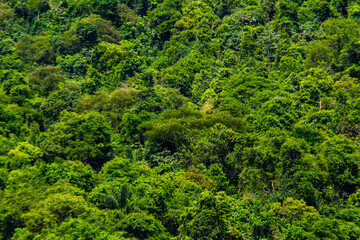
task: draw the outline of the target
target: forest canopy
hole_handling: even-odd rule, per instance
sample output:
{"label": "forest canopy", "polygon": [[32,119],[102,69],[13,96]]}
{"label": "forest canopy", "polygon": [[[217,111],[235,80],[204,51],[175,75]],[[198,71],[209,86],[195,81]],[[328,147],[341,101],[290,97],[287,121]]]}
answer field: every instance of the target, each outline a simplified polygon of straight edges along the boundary
{"label": "forest canopy", "polygon": [[233,239],[330,239],[353,240],[360,238],[360,2],[336,0],[22,0],[0,0],[0,239],[158,239],[208,240]]}

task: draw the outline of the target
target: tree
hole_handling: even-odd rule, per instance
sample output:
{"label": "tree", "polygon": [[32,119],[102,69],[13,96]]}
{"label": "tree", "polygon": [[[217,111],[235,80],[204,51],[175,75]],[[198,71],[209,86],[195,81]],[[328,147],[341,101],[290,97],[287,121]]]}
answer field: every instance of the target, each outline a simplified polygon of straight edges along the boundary
{"label": "tree", "polygon": [[129,234],[130,236],[134,236],[141,239],[150,238],[148,237],[156,236],[157,239],[166,239],[166,237],[171,237],[169,236],[164,235],[165,229],[161,222],[150,215],[150,216],[144,213],[131,213],[125,217],[121,222],[120,224],[120,228],[126,230]]}
{"label": "tree", "polygon": [[297,12],[299,7],[298,3],[290,0],[279,0],[276,5],[277,9],[276,14],[274,18],[275,22],[275,29],[282,32],[283,34],[287,34],[290,35],[291,29],[297,29],[298,24],[297,19]]}
{"label": "tree", "polygon": [[23,118],[15,112],[12,110],[0,105],[0,134],[4,136],[9,136],[12,134],[18,135],[21,133],[21,129],[24,123],[24,118]]}
{"label": "tree", "polygon": [[[107,120],[100,114],[96,112],[91,112],[84,115],[63,111],[60,117],[60,121],[53,126],[52,131],[48,134],[50,135],[48,140],[44,140],[41,145],[50,161],[52,157],[58,156],[72,160],[79,160],[85,164],[90,164],[93,168],[98,169],[107,161],[111,158],[111,149],[110,140],[111,129]],[[59,149],[55,151],[54,149]]]}
{"label": "tree", "polygon": [[351,6],[348,6],[348,15],[350,19],[359,19],[360,17],[360,7],[358,3],[354,2],[349,5]]}
{"label": "tree", "polygon": [[351,77],[347,75],[343,75],[340,80],[334,83],[333,88],[332,95],[336,98],[337,102],[341,105],[345,104],[352,99],[357,99],[360,95],[360,86],[357,79]]}
{"label": "tree", "polygon": [[41,95],[48,96],[50,93],[58,88],[59,83],[64,82],[66,78],[62,75],[61,75],[59,71],[60,69],[57,67],[48,65],[50,66],[40,67],[34,70],[29,76],[29,83],[35,91],[41,94]]}
{"label": "tree", "polygon": [[317,0],[309,0],[304,2],[301,6],[298,11],[298,15],[299,21],[303,23],[309,21],[313,24],[317,22],[320,23],[324,21],[329,18],[331,14],[330,5],[327,1]]}
{"label": "tree", "polygon": [[344,193],[346,194],[350,194],[354,193],[359,186],[359,164],[357,160],[359,156],[359,149],[357,145],[353,142],[345,138],[344,136],[339,135],[331,138],[322,144],[321,150],[321,154],[327,163],[327,167],[329,174],[330,180],[334,186],[336,191],[340,194]]}
{"label": "tree", "polygon": [[9,5],[8,5],[4,3],[0,3],[0,29],[4,29],[10,25],[10,24],[15,22],[13,20],[15,16],[14,8],[13,10]]}
{"label": "tree", "polygon": [[64,40],[64,44],[60,47],[61,52],[73,54],[83,49],[89,49],[94,47],[98,43],[103,41],[111,43],[117,43],[119,40],[119,33],[111,22],[103,19],[97,15],[91,14],[90,16],[81,19],[72,24],[71,28],[63,34]]}
{"label": "tree", "polygon": [[[186,149],[187,146],[191,138],[197,134],[213,126],[218,123],[221,123],[230,128],[242,130],[244,123],[241,119],[235,118],[226,113],[220,113],[208,116],[198,111],[196,111],[186,107],[183,107],[177,110],[168,110],[163,112],[158,119],[156,119],[144,123],[144,126],[147,130],[144,135],[147,140],[157,143],[163,148],[174,152],[178,149]],[[226,140],[223,144],[231,144],[231,142],[227,143]],[[231,129],[229,134],[231,139]]]}
{"label": "tree", "polygon": [[18,41],[16,45],[17,49],[15,56],[22,60],[26,64],[36,63],[43,64],[54,64],[54,51],[52,45],[51,45],[49,36],[40,36],[34,37],[30,35],[23,35]]}
{"label": "tree", "polygon": [[131,159],[118,158],[114,158],[114,159],[105,163],[102,169],[102,172],[104,176],[107,181],[113,181],[125,183],[131,183],[137,180],[142,174],[146,173],[149,169],[144,166],[137,166],[129,160]]}
{"label": "tree", "polygon": [[[322,99],[328,95],[332,89],[333,81],[330,76],[328,76],[325,70],[317,69],[310,69],[308,73],[304,78],[300,80],[300,94],[303,101],[314,105],[318,105],[320,111],[324,106]],[[325,107],[326,109],[326,104]]]}
{"label": "tree", "polygon": [[79,22],[77,25],[75,34],[76,34],[77,39],[79,40],[79,44],[85,47],[89,47],[95,45],[97,40],[97,35],[98,35],[96,27],[92,24],[87,22]]}
{"label": "tree", "polygon": [[22,215],[22,218],[27,229],[33,232],[39,232],[45,228],[52,228],[56,226],[56,222],[61,222],[68,218],[76,218],[86,211],[87,204],[85,200],[82,196],[76,196],[69,194],[58,193],[56,194],[51,194],[44,200],[35,204],[34,208],[29,212]]}
{"label": "tree", "polygon": [[112,69],[122,61],[129,57],[132,57],[134,53],[134,46],[131,42],[124,40],[122,41],[121,41],[119,45],[105,42],[100,42],[102,43],[98,44],[94,51],[92,55],[91,60],[94,64],[94,67],[100,71],[104,71],[104,72],[112,70]]}
{"label": "tree", "polygon": [[111,121],[111,124],[114,129],[118,130],[123,117],[123,114],[135,104],[138,100],[138,91],[134,89],[130,88],[121,88],[116,90],[109,94],[105,92],[101,91],[97,92],[93,95],[87,96],[83,99],[78,102],[77,107],[77,112],[97,111],[101,113]]}
{"label": "tree", "polygon": [[80,90],[78,85],[72,84],[67,84],[62,88],[56,91],[52,91],[46,100],[42,102],[40,106],[40,110],[43,115],[46,119],[46,124],[50,125],[57,121],[60,115],[63,110],[70,111],[74,108],[80,97]]}
{"label": "tree", "polygon": [[207,191],[201,192],[201,194],[199,199],[195,205],[187,209],[182,216],[181,221],[182,225],[180,227],[180,237],[185,239],[189,237],[193,239],[241,239],[241,235],[231,225],[228,220],[228,216],[230,215],[232,203],[232,199],[224,194],[224,192],[220,192],[217,194],[213,194]]}
{"label": "tree", "polygon": [[313,41],[308,45],[306,59],[304,65],[309,68],[321,68],[328,71],[330,70],[334,55],[334,51],[328,44],[328,42],[324,41]]}
{"label": "tree", "polygon": [[148,13],[149,21],[150,19],[151,26],[155,27],[156,33],[160,39],[163,42],[170,39],[171,34],[171,30],[173,29],[175,24],[181,17],[180,9],[181,5],[181,1],[177,0],[166,0],[159,4],[158,4],[156,8]]}
{"label": "tree", "polygon": [[93,169],[89,165],[85,166],[79,161],[65,161],[63,162],[56,162],[49,164],[43,163],[39,167],[40,174],[46,184],[50,184],[50,185],[58,183],[58,184],[62,184],[62,181],[66,181],[74,187],[85,191],[90,192],[94,188],[96,180],[95,177],[95,173]]}
{"label": "tree", "polygon": [[14,149],[10,150],[7,154],[9,156],[9,160],[7,165],[8,169],[18,169],[23,167],[27,165],[31,165],[35,163],[37,161],[41,160],[43,155],[42,151],[37,147],[33,146],[33,145],[26,142],[23,142],[18,144],[18,146]]}
{"label": "tree", "polygon": [[101,16],[103,18],[112,22],[116,25],[119,26],[120,24],[120,17],[118,11],[118,4],[122,2],[119,0],[98,0],[95,8],[95,12]]}
{"label": "tree", "polygon": [[3,86],[4,89],[6,94],[8,94],[11,98],[11,102],[18,103],[16,104],[22,105],[33,96],[32,92],[23,74],[19,73],[20,72],[15,72],[12,77],[4,81]]}

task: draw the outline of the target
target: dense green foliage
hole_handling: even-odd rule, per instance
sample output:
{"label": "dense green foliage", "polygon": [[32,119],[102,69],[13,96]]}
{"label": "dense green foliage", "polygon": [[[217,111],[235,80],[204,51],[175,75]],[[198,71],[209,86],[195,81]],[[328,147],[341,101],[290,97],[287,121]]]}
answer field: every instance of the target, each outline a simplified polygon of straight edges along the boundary
{"label": "dense green foliage", "polygon": [[235,239],[360,239],[360,1],[335,0],[100,0],[0,0],[0,239],[202,239],[206,240]]}

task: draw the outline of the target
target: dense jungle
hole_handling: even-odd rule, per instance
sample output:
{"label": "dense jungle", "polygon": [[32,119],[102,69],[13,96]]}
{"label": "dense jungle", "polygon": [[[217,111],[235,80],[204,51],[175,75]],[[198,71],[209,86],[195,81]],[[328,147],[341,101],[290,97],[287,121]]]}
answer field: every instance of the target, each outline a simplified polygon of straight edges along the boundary
{"label": "dense jungle", "polygon": [[344,0],[0,0],[0,239],[24,240],[28,239],[173,240],[328,239],[354,240],[360,237],[360,0]]}

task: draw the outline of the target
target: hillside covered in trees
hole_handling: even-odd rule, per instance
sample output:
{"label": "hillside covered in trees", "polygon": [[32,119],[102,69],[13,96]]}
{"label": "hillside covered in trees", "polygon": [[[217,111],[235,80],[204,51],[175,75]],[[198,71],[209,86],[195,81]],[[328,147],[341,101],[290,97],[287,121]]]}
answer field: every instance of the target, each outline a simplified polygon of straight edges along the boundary
{"label": "hillside covered in trees", "polygon": [[360,237],[360,2],[355,0],[66,0],[0,0],[0,239],[68,239],[147,240],[294,239],[331,239],[354,240]]}

